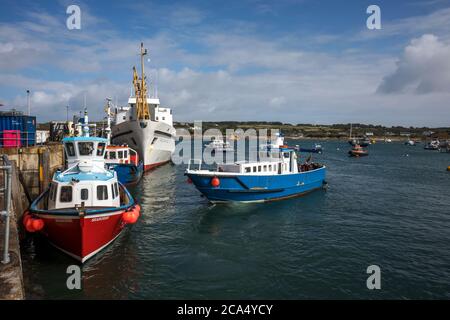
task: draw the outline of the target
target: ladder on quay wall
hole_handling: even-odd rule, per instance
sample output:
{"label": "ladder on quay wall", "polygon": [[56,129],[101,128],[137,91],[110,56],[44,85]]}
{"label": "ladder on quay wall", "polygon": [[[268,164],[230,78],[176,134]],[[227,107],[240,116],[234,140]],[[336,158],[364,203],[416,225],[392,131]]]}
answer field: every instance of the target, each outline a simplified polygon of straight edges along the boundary
{"label": "ladder on quay wall", "polygon": [[4,245],[3,249],[3,253],[1,263],[3,264],[7,264],[10,262],[9,247],[10,223],[11,213],[11,209],[12,175],[12,167],[11,163],[6,155],[0,155],[0,171],[2,175],[3,185],[0,189],[0,192],[3,192],[3,208],[0,212],[0,217],[5,220]]}

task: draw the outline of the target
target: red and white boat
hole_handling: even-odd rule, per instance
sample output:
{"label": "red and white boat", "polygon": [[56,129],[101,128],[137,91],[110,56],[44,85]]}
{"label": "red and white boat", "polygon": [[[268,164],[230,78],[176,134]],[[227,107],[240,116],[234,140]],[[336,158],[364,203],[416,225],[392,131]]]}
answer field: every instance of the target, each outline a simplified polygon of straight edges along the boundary
{"label": "red and white boat", "polygon": [[105,169],[105,151],[109,140],[98,137],[89,137],[88,131],[82,130],[86,135],[79,137],[68,137],[63,140],[68,166],[64,172],[58,171],[54,174],[49,189],[40,195],[31,205],[23,220],[26,229],[30,232],[40,232],[56,247],[79,261],[84,262],[106,247],[118,237],[126,225],[135,223],[139,216],[140,207],[135,203],[133,198],[125,187],[118,181],[116,171]]}
{"label": "red and white boat", "polygon": [[176,131],[173,126],[172,109],[160,107],[160,101],[155,90],[154,96],[149,97],[147,91],[146,77],[144,71],[144,56],[148,53],[141,42],[141,77],[139,78],[135,67],[133,70],[133,75],[134,95],[128,99],[128,106],[115,108],[114,115],[111,140],[113,144],[120,145],[126,144],[137,151],[144,165],[144,172],[171,161],[171,156],[175,149],[175,143]]}

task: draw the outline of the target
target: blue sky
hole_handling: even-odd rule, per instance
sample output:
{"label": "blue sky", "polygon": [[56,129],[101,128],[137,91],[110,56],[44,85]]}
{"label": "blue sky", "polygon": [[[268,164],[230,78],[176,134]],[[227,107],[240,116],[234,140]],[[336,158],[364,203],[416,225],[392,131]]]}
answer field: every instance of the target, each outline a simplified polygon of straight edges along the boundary
{"label": "blue sky", "polygon": [[[21,110],[25,109],[27,88],[32,91],[32,107],[39,120],[64,119],[67,104],[73,113],[81,109],[85,94],[92,118],[102,119],[104,98],[116,98],[120,104],[125,104],[130,93],[132,66],[138,64],[138,45],[143,40],[150,53],[150,61],[146,61],[147,75],[157,86],[162,105],[173,107],[175,121],[207,120],[270,120],[294,123],[338,123],[359,122],[391,125],[448,126],[450,121],[450,0],[372,1],[298,0],[264,1],[255,0],[239,1],[82,1],[18,1],[3,0],[0,4],[0,103]],[[366,7],[375,3],[381,8],[382,30],[366,29]],[[81,30],[68,30],[65,25],[67,17],[66,9],[69,4],[77,4],[81,10]]]}

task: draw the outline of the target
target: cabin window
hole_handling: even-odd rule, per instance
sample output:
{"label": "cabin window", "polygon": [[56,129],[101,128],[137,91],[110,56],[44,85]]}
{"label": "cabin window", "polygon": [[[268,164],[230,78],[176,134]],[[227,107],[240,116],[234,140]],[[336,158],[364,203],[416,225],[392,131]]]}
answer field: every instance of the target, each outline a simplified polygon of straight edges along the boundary
{"label": "cabin window", "polygon": [[162,117],[163,122],[165,119],[165,117]]}
{"label": "cabin window", "polygon": [[123,154],[124,152],[124,159],[127,159],[128,158],[128,154],[127,150],[124,150]]}
{"label": "cabin window", "polygon": [[75,156],[75,149],[73,143],[66,143],[65,146],[66,151],[67,155],[67,156],[71,157]]}
{"label": "cabin window", "polygon": [[269,171],[272,171],[272,165],[269,165]]}
{"label": "cabin window", "polygon": [[156,137],[154,137],[151,143],[152,145],[156,142],[158,138]]}
{"label": "cabin window", "polygon": [[84,188],[85,189],[81,189],[80,194],[81,201],[82,200],[88,200],[89,196],[89,190]]}
{"label": "cabin window", "polygon": [[114,185],[115,188],[116,198],[119,194],[119,189],[117,181]]}
{"label": "cabin window", "polygon": [[118,157],[119,159],[123,159],[123,151],[118,151]]}
{"label": "cabin window", "polygon": [[65,203],[72,202],[72,186],[62,186],[60,190],[60,202]]}
{"label": "cabin window", "polygon": [[264,165],[263,167],[263,171],[266,172],[267,170],[267,165]]}
{"label": "cabin window", "polygon": [[98,186],[97,187],[97,200],[108,200],[108,193],[107,186],[105,185],[100,185]]}
{"label": "cabin window", "polygon": [[114,188],[114,184],[111,184],[111,192],[113,200],[115,197],[116,199],[115,189]]}
{"label": "cabin window", "polygon": [[105,149],[106,144],[104,143],[98,143],[97,152],[97,156],[103,156]]}
{"label": "cabin window", "polygon": [[251,171],[251,167],[246,167],[245,170],[246,173],[250,173]]}
{"label": "cabin window", "polygon": [[284,153],[284,158],[289,158],[290,154],[289,156],[289,153]]}
{"label": "cabin window", "polygon": [[258,166],[258,172],[261,172],[261,166]]}
{"label": "cabin window", "polygon": [[116,159],[116,152],[115,151],[111,151],[110,153],[109,151],[109,159]]}
{"label": "cabin window", "polygon": [[94,146],[93,142],[79,142],[78,144],[79,152],[80,156],[91,156],[93,152],[94,148]]}
{"label": "cabin window", "polygon": [[255,165],[253,168],[253,172],[256,172],[257,171],[257,167]]}

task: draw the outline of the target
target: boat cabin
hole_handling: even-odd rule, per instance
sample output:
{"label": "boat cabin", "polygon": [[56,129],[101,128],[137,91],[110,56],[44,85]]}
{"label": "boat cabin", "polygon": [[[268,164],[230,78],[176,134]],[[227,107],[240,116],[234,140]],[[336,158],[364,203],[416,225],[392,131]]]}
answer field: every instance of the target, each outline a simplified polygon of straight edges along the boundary
{"label": "boat cabin", "polygon": [[108,179],[105,177],[99,181],[94,181],[86,179],[81,179],[77,180],[74,176],[70,180],[65,177],[58,177],[51,182],[48,197],[48,210],[82,207],[91,208],[112,207],[116,207],[120,206],[119,186],[116,178],[113,176]]}
{"label": "boat cabin", "polygon": [[106,163],[111,164],[133,164],[137,166],[139,162],[139,157],[136,151],[132,149],[125,145],[123,146],[113,146],[109,145],[106,149],[105,158]]}
{"label": "boat cabin", "polygon": [[96,137],[71,137],[63,139],[64,148],[66,157],[68,164],[68,168],[81,162],[90,162],[98,166],[104,166],[104,156],[108,140],[104,138]]}
{"label": "boat cabin", "polygon": [[[319,168],[321,165],[307,163],[299,165],[297,161],[297,155],[294,149],[290,148],[280,148],[278,152],[272,152],[270,156],[262,161],[238,161],[231,164],[218,164],[216,171],[221,174],[228,175],[243,174],[253,175],[260,175],[264,176],[268,175],[291,174],[308,171]],[[192,161],[189,164],[188,170],[191,170]],[[198,170],[202,171],[200,162]],[[207,170],[202,170],[206,173]]]}
{"label": "boat cabin", "polygon": [[105,169],[105,159],[104,159],[107,143],[107,139],[96,137],[71,137],[63,139],[64,149],[66,154],[68,165],[68,169],[63,172],[57,171],[54,175],[48,192],[47,205],[49,210],[83,207],[116,207],[120,206],[120,197],[119,186],[116,173]]}

